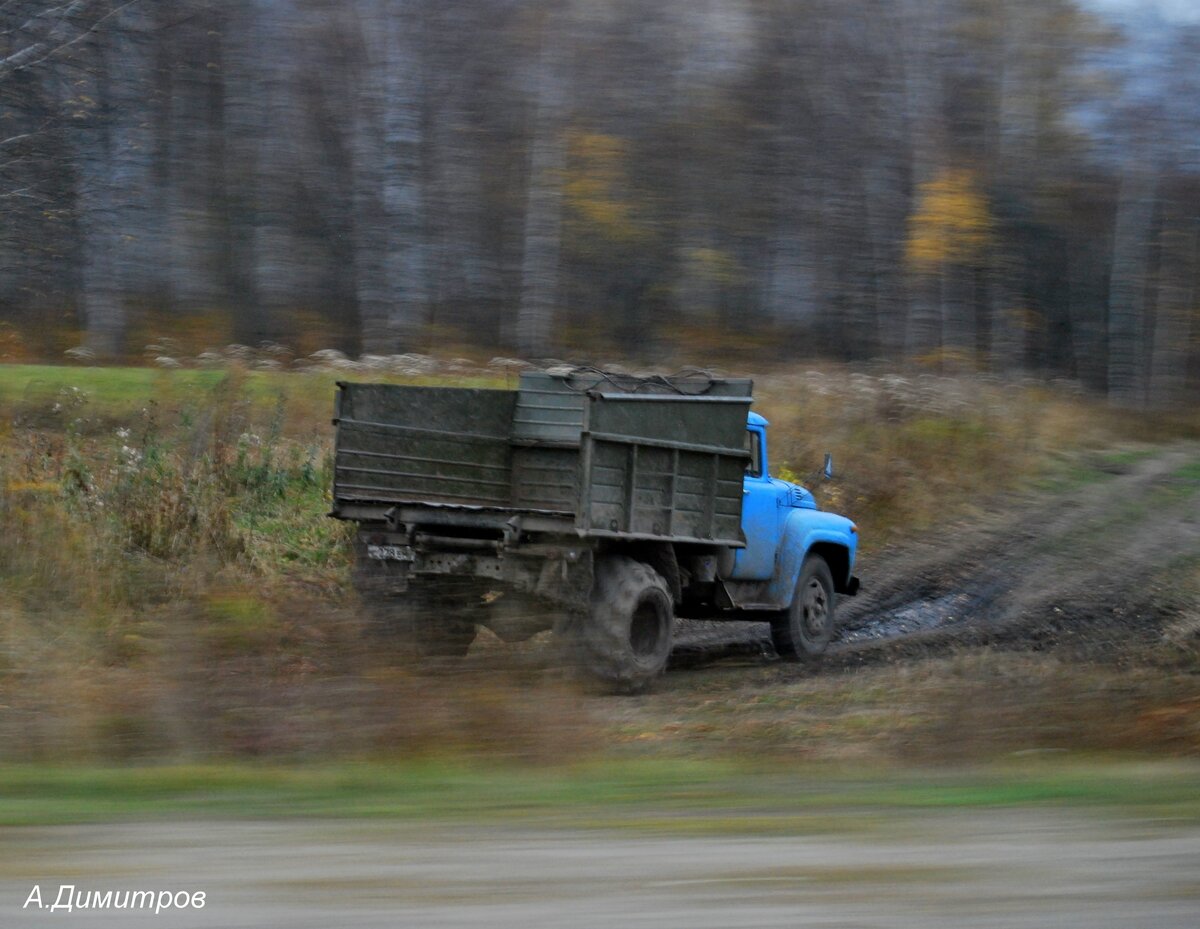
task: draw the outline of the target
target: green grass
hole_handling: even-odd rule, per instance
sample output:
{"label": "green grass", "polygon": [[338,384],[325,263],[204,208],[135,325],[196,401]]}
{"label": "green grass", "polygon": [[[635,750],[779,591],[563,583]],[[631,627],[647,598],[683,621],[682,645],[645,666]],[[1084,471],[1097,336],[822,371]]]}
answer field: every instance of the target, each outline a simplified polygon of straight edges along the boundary
{"label": "green grass", "polygon": [[[213,390],[223,377],[225,372],[213,370],[166,371],[148,368],[116,367],[80,367],[37,365],[0,365],[0,403],[7,405],[26,401],[47,399],[64,390],[74,388],[83,391],[94,408],[110,413],[129,410],[152,399],[182,397]],[[270,375],[257,373],[251,375],[251,382],[261,387]]]}
{"label": "green grass", "polygon": [[1200,820],[1200,770],[1194,764],[1099,761],[1089,764],[1025,763],[957,773],[915,771],[873,774],[813,766],[782,770],[719,762],[645,761],[617,765],[612,762],[545,768],[499,767],[452,763],[366,763],[291,767],[242,764],[129,768],[0,766],[0,825],[25,825],[165,817],[356,817],[486,822],[536,818],[551,824],[672,828],[718,831],[770,831],[804,817],[836,817],[853,812],[936,811],[981,808],[1060,806],[1104,808],[1188,822]]}
{"label": "green grass", "polygon": [[1188,463],[1173,473],[1172,477],[1180,480],[1200,482],[1200,460],[1196,460]]}
{"label": "green grass", "polygon": [[[102,367],[0,364],[0,409],[51,403],[65,391],[73,389],[83,392],[87,411],[109,417],[129,416],[151,401],[167,406],[192,403],[215,392],[229,374],[229,369],[196,369],[168,370],[138,367]],[[372,372],[329,372],[244,371],[241,375],[245,392],[255,410],[268,409],[284,397],[290,405],[319,414],[319,422],[326,426],[332,411],[337,380],[382,381],[398,383],[448,385],[445,377],[395,377]],[[467,387],[506,387],[503,377],[483,376],[455,378],[454,385]]]}
{"label": "green grass", "polygon": [[1156,446],[1111,450],[1097,456],[1102,465],[1110,471],[1123,471],[1129,469],[1131,466],[1154,456],[1158,450]]}
{"label": "green grass", "polygon": [[1134,465],[1155,455],[1160,451],[1158,446],[1116,449],[1102,452],[1088,451],[1082,453],[1078,451],[1048,459],[1043,468],[1043,473],[1033,482],[1036,489],[1059,493],[1077,490],[1109,480],[1118,475],[1130,471]]}

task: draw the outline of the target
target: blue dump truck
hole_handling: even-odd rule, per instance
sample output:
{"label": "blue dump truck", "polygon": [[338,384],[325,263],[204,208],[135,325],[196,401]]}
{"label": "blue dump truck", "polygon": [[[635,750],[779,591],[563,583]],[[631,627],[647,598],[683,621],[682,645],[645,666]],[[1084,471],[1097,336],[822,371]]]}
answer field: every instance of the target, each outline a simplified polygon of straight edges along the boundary
{"label": "blue dump truck", "polygon": [[355,581],[364,604],[378,624],[422,657],[463,656],[482,625],[509,642],[552,628],[567,641],[583,666],[617,690],[639,691],[663,671],[671,652],[676,618],[769,621],[779,656],[796,661],[822,654],[834,633],[836,594],[855,595],[856,526],[847,518],[819,510],[811,492],[770,475],[767,420],[751,411],[752,381],[696,374],[639,378],[591,369],[524,373],[515,390],[339,383],[332,516],[357,523]]}

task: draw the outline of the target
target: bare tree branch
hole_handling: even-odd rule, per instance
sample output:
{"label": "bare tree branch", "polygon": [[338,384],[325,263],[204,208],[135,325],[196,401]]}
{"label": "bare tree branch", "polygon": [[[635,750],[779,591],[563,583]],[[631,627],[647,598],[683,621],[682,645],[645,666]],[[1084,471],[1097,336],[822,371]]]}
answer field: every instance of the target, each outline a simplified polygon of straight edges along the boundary
{"label": "bare tree branch", "polygon": [[0,60],[0,79],[42,63],[79,43],[94,33],[107,21],[140,0],[129,0],[104,14],[70,38],[66,38],[69,21],[97,5],[98,0],[75,0],[67,6],[53,8],[34,18],[44,18],[56,10],[62,12],[44,39],[37,41],[5,58]]}

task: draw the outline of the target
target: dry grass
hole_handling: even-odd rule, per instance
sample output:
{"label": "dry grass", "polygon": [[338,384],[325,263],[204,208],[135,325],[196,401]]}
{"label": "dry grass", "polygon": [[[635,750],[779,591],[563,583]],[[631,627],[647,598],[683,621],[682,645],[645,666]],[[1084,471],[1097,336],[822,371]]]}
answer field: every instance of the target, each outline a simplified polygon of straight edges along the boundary
{"label": "dry grass", "polygon": [[[327,518],[331,436],[314,424],[328,421],[329,383],[314,397],[309,379],[298,375],[273,400],[236,367],[204,390],[162,391],[96,412],[85,392],[57,390],[40,405],[23,394],[6,412],[8,425],[0,469],[0,759],[187,757],[474,753],[521,758],[571,754],[584,727],[568,696],[547,701],[524,698],[532,682],[518,671],[456,678],[397,671],[364,633],[348,583],[348,528]],[[535,684],[545,696],[559,686],[551,680]]]}
{"label": "dry grass", "polygon": [[627,754],[773,758],[781,762],[889,764],[958,764],[1045,753],[1096,754],[1146,753],[1191,756],[1200,754],[1200,654],[1186,660],[1176,651],[1168,664],[1147,658],[1118,667],[1110,663],[1080,662],[1045,653],[974,648],[948,655],[818,675],[772,665],[758,668],[722,669],[679,674],[663,692],[627,710],[613,724],[612,738]]}
{"label": "dry grass", "polygon": [[[1200,435],[1200,415],[1195,411],[1175,414],[1120,411],[1069,388],[989,378],[855,372],[840,366],[769,375],[756,380],[756,407],[771,420],[771,456],[776,474],[808,484],[823,507],[850,515],[859,525],[866,548],[896,539],[945,519],[956,517],[1003,492],[1025,485],[1082,450],[1110,448],[1117,444],[1160,442],[1179,437]],[[825,452],[834,454],[835,481],[825,482],[820,474]]]}
{"label": "dry grass", "polygon": [[[374,643],[364,639],[358,609],[349,588],[347,528],[327,518],[331,431],[328,426],[333,374],[80,371],[83,391],[70,384],[68,370],[54,384],[19,388],[19,371],[4,370],[0,395],[0,762],[25,759],[343,757],[451,754],[569,760],[618,743],[657,744],[597,719],[606,705],[580,695],[551,668],[488,669],[486,662],[465,674],[421,674],[397,669]],[[842,476],[835,483],[814,487],[822,502],[855,516],[869,545],[963,510],[975,500],[1033,477],[1056,450],[1135,437],[1153,439],[1144,419],[1132,423],[1068,392],[975,379],[902,379],[832,370],[780,372],[759,380],[760,407],[773,421],[773,456],[806,478],[830,449]],[[1086,672],[1064,677],[1057,667],[1030,671],[1027,700],[1004,711],[989,700],[989,688],[1008,685],[976,674],[912,673],[902,669],[786,687],[767,681],[761,694],[805,713],[759,715],[744,695],[731,697],[729,713],[696,710],[696,695],[683,687],[678,736],[665,739],[686,751],[925,752],[921,745],[977,749],[962,733],[1004,730],[997,713],[1056,704],[1043,718],[1072,731],[1091,732],[1061,699],[1064,687],[1084,695],[1097,692]],[[1191,690],[1147,691],[1109,729],[1145,718],[1168,721],[1176,706],[1190,706]],[[876,687],[879,699],[854,703],[825,721],[811,708],[844,692]],[[1079,743],[1104,748],[1099,710],[1093,735]],[[897,695],[919,710],[896,716]],[[1195,631],[1184,618],[1177,635],[1191,642]],[[1088,697],[1079,707],[1109,707]],[[1038,739],[1000,741],[1041,746]]]}

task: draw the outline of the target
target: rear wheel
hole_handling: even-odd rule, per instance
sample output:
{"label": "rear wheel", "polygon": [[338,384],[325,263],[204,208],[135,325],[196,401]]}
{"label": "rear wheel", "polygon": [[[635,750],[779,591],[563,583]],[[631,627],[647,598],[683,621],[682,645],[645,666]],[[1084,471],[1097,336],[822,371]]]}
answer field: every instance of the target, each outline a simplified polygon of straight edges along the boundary
{"label": "rear wheel", "polygon": [[590,672],[622,692],[636,692],[645,688],[665,667],[672,649],[674,626],[673,599],[666,581],[648,565],[624,556],[612,556],[597,564],[589,614],[583,620],[578,635],[584,660]]}
{"label": "rear wheel", "polygon": [[803,564],[791,606],[772,622],[772,638],[777,653],[786,660],[799,660],[816,657],[824,653],[835,631],[835,598],[832,574],[824,559],[816,555],[810,555]]}

